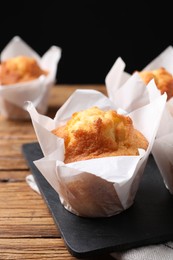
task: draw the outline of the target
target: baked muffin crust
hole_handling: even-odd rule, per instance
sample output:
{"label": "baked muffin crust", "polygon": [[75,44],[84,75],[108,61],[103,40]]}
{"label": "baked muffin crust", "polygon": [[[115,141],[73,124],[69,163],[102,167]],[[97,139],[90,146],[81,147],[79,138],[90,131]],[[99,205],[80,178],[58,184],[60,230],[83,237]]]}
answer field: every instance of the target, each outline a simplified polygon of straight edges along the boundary
{"label": "baked muffin crust", "polygon": [[157,69],[148,71],[142,71],[138,72],[140,76],[147,85],[151,79],[154,79],[156,85],[159,90],[160,90],[161,94],[162,94],[166,92],[167,94],[167,100],[169,100],[172,96],[173,98],[173,78],[172,74],[168,72],[165,68],[162,67]]}
{"label": "baked muffin crust", "polygon": [[34,58],[25,56],[18,56],[11,58],[0,63],[0,84],[3,85],[15,84],[20,82],[24,82],[36,79],[37,78],[42,75],[46,75],[49,73],[48,72],[42,69]]}
{"label": "baked muffin crust", "polygon": [[96,158],[111,156],[130,155],[138,155],[138,148],[147,149],[148,145],[147,139],[137,130],[133,127],[133,123],[130,117],[118,114],[116,111],[112,110],[104,111],[95,106],[88,109],[74,113],[69,121],[65,125],[52,130],[52,133],[64,139],[65,147],[65,163]]}

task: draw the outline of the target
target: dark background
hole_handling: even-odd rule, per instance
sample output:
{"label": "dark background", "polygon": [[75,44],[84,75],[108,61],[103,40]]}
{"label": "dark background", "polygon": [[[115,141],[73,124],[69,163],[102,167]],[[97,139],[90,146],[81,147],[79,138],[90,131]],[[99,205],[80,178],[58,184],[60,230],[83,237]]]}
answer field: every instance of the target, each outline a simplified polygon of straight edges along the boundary
{"label": "dark background", "polygon": [[168,23],[172,23],[169,13],[172,9],[168,6],[162,5],[159,12],[158,7],[145,4],[141,2],[136,6],[129,2],[123,2],[121,6],[117,5],[118,1],[99,1],[47,1],[23,2],[19,3],[15,1],[4,3],[1,9],[0,22],[1,33],[0,40],[0,51],[17,34],[39,54],[43,55],[52,45],[56,45],[62,48],[62,56],[58,66],[57,77],[57,83],[62,84],[88,84],[93,83],[100,84],[104,84],[106,75],[119,55],[126,63],[125,71],[132,73],[135,69],[139,70],[146,66],[149,62],[162,52],[169,45],[173,45],[173,38],[172,29],[169,33]]}

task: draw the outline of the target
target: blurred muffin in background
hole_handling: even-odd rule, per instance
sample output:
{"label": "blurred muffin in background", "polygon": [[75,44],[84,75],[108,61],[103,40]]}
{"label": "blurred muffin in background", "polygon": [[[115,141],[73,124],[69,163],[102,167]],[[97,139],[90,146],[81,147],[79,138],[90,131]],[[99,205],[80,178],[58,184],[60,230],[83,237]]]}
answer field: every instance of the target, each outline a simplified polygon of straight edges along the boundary
{"label": "blurred muffin in background", "polygon": [[164,67],[160,67],[160,68],[152,70],[149,70],[137,71],[144,82],[147,84],[149,83],[151,79],[154,79],[156,85],[159,90],[160,90],[161,94],[165,93],[166,91],[167,95],[167,100],[169,100],[172,96],[173,98],[173,75],[167,71]]}
{"label": "blurred muffin in background", "polygon": [[16,83],[28,81],[33,80],[37,78],[42,75],[47,75],[49,71],[44,70],[40,67],[38,63],[33,57],[21,56],[16,56],[1,62],[0,67],[0,84],[3,85],[16,84]]}
{"label": "blurred muffin in background", "polygon": [[30,118],[28,113],[25,109],[25,102],[28,100],[32,101],[40,113],[46,114],[48,108],[48,104],[51,87],[53,86],[56,81],[56,75],[57,71],[58,63],[61,57],[61,49],[57,46],[52,46],[44,53],[42,57],[37,53],[25,42],[18,36],[14,36],[1,52],[0,73],[0,114],[5,118],[10,119],[21,120]]}

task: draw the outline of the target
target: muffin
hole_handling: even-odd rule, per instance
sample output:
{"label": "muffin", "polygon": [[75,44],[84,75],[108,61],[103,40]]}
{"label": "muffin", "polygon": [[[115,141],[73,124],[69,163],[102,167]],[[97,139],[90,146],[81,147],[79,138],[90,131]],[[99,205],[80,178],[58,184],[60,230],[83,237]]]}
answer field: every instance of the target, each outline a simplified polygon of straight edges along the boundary
{"label": "muffin", "polygon": [[19,36],[14,36],[5,47],[1,51],[0,74],[0,114],[6,119],[23,120],[27,119],[28,120],[31,118],[25,108],[25,104],[27,100],[32,101],[40,113],[45,114],[47,113],[51,88],[55,85],[57,74],[58,63],[61,57],[62,50],[57,46],[52,46],[41,56]]}
{"label": "muffin", "polygon": [[130,117],[118,114],[116,111],[112,110],[103,111],[96,106],[80,111],[73,114],[70,120],[67,121],[66,125],[57,128],[51,131],[56,135],[64,139],[65,147],[65,158],[64,162],[69,163],[77,161],[86,160],[96,158],[111,156],[136,155],[139,155],[138,149],[140,148],[146,150],[148,146],[148,142],[141,132],[140,132],[134,128],[133,123]]}
{"label": "muffin", "polygon": [[31,102],[27,102],[27,109],[31,117],[34,129],[44,157],[33,162],[38,169],[58,194],[62,205],[70,212],[76,215],[86,217],[109,217],[118,214],[132,206],[135,200],[136,193],[150,153],[156,134],[159,123],[166,101],[166,94],[160,95],[151,103],[129,114],[120,114],[120,109],[113,105],[109,98],[98,91],[94,90],[83,90],[77,89],[69,98],[57,112],[54,119],[39,114]]}
{"label": "muffin", "polygon": [[[25,56],[21,55],[15,57],[14,57],[13,57],[1,62],[0,67],[0,85],[3,87],[14,86],[19,83],[24,83],[24,84],[37,79],[42,75],[47,76],[49,72],[41,68],[37,61],[32,57]],[[1,98],[0,100],[1,112],[5,117],[13,119],[28,119],[29,117],[28,113],[22,108],[13,103]]]}
{"label": "muffin", "polygon": [[173,98],[173,75],[167,71],[164,67],[160,67],[160,68],[152,70],[148,70],[138,71],[139,74],[143,81],[147,84],[149,83],[151,79],[154,79],[156,85],[159,90],[160,90],[161,94],[165,93],[166,91],[167,95],[167,100],[169,100],[172,96]]}
{"label": "muffin", "polygon": [[[86,160],[106,157],[139,155],[139,148],[146,150],[148,146],[148,142],[142,133],[134,128],[132,120],[129,116],[120,115],[114,110],[109,109],[105,111],[94,105],[93,107],[73,113],[71,117],[64,126],[58,127],[52,130],[52,133],[64,139],[65,149],[65,156],[64,163],[71,163]],[[65,185],[60,185],[59,189],[61,195],[65,200],[68,205],[81,216],[95,216],[96,212],[100,216],[105,215],[105,212],[109,212],[109,214],[113,214],[116,207],[116,212],[122,211],[123,207],[116,191],[112,183],[86,172],[85,172],[80,180],[77,175],[72,181],[66,180]],[[102,199],[103,203],[100,203],[100,198]],[[82,201],[85,202],[83,206]]]}
{"label": "muffin", "polygon": [[18,56],[11,58],[0,63],[0,84],[3,85],[10,85],[22,82],[33,80],[41,76],[42,75],[47,75],[48,73],[47,71],[42,69],[39,65],[37,61],[32,57],[22,56]]}

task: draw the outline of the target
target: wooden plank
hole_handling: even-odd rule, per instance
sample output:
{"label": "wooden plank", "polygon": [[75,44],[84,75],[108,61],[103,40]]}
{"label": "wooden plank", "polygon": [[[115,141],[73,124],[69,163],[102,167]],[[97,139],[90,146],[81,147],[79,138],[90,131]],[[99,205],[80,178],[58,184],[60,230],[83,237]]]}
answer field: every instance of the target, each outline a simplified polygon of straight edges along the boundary
{"label": "wooden plank", "polygon": [[4,139],[0,139],[0,170],[12,170],[16,169],[21,170],[25,170],[29,169],[26,161],[23,155],[22,150],[22,145],[26,143],[38,142],[36,138],[26,139],[28,140],[21,138],[17,138],[15,139],[8,139],[10,140]]}
{"label": "wooden plank", "polygon": [[[11,157],[15,158],[16,157],[23,157],[22,150],[22,148],[21,150],[23,144],[26,143],[26,140],[21,138],[19,139],[12,139],[6,140],[2,139],[1,141],[0,150],[0,158],[3,157]],[[36,139],[34,138],[30,139],[28,139],[27,142],[28,143],[36,142]]]}
{"label": "wooden plank", "polygon": [[72,256],[71,255],[67,250],[62,239],[56,238],[45,238],[47,239],[41,238],[34,239],[26,238],[20,238],[18,239],[0,239],[0,259],[7,260],[7,259],[16,260],[28,259],[33,260],[46,260],[50,259],[53,260],[62,259],[71,260],[75,260],[76,258]]}
{"label": "wooden plank", "polygon": [[[26,182],[1,182],[0,185],[0,209],[4,208],[9,209],[16,209],[28,208],[32,210],[35,209],[45,207],[45,209],[47,208],[42,196],[30,188]],[[0,214],[1,216],[1,211]]]}
{"label": "wooden plank", "polygon": [[[0,259],[7,260],[25,260],[49,260],[47,259],[54,260],[64,260],[62,259],[69,260],[73,260],[78,259],[70,254],[66,247],[64,242],[63,239],[57,238],[45,238],[47,239],[39,238],[34,239],[30,238],[22,238],[20,239],[0,239]],[[86,260],[107,260],[116,259],[109,255],[101,255],[97,256],[88,258],[83,258]]]}
{"label": "wooden plank", "polygon": [[37,217],[38,218],[35,217],[31,218],[8,218],[0,219],[0,237],[6,238],[13,237],[60,237],[60,234],[53,221],[51,217],[47,218]]}
{"label": "wooden plank", "polygon": [[31,121],[27,122],[17,121],[11,121],[3,119],[0,116],[0,139],[3,139],[7,140],[12,139],[17,139],[22,138],[27,140],[28,139],[33,139],[35,138],[35,134]]}
{"label": "wooden plank", "polygon": [[5,157],[1,156],[0,159],[0,171],[3,170],[1,171],[8,170],[27,170],[29,169],[27,164],[25,158],[22,158],[22,155],[20,158],[14,157]]}
{"label": "wooden plank", "polygon": [[0,237],[6,237],[4,238],[13,237],[55,237],[60,236],[60,234],[51,214],[41,195],[32,190],[25,181],[20,182],[1,182],[0,185]]}
{"label": "wooden plank", "polygon": [[44,207],[46,206],[40,206],[29,208],[29,205],[27,209],[26,207],[20,208],[14,208],[16,209],[9,207],[10,208],[4,207],[5,208],[0,208],[0,218],[11,218],[11,221],[13,221],[13,218],[37,218],[41,216],[42,218],[46,217],[52,217],[50,214],[49,210]]}
{"label": "wooden plank", "polygon": [[17,218],[0,218],[0,238],[6,238],[13,237],[17,238],[22,237],[60,237],[60,234],[57,227],[55,225],[53,221],[52,217],[37,217],[32,216],[32,217],[28,218],[30,217],[23,218],[25,217]]}
{"label": "wooden plank", "polygon": [[24,171],[20,170],[22,171],[17,170],[19,171],[5,171],[1,170],[0,173],[0,182],[16,182],[25,181],[26,176],[29,174],[31,173],[28,171],[22,170]]}

